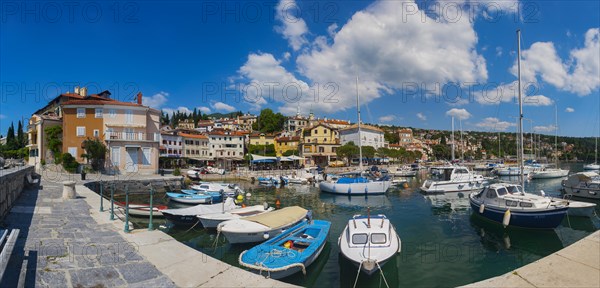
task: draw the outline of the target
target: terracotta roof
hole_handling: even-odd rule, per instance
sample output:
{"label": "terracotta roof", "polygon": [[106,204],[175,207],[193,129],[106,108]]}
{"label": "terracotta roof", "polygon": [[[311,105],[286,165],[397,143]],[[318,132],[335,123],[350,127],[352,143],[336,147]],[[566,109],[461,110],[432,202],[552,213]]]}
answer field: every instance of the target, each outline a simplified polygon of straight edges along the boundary
{"label": "terracotta roof", "polygon": [[328,124],[335,124],[350,125],[350,122],[345,120],[329,119],[323,119],[325,120],[320,120],[320,122],[324,122]]}
{"label": "terracotta roof", "polygon": [[177,135],[188,138],[203,139],[207,139],[209,138],[205,135],[199,134],[190,134],[184,133],[180,133]]}
{"label": "terracotta roof", "polygon": [[262,135],[265,137],[274,137],[275,135],[270,133],[254,132],[250,134],[250,137],[260,137]]}
{"label": "terracotta roof", "polygon": [[218,130],[214,130],[210,132],[207,134],[212,135],[231,136],[243,136],[247,134],[239,131],[230,131]]}

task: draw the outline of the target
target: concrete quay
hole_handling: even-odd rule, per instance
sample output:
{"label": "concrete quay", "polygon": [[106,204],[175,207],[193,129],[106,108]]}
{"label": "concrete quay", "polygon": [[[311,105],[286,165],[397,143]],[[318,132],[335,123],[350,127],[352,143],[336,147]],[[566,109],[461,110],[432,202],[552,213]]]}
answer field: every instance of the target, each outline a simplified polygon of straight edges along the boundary
{"label": "concrete quay", "polygon": [[600,230],[599,230],[579,241],[555,253],[503,275],[467,285],[462,287],[476,288],[499,287],[579,287],[583,288],[600,287]]}

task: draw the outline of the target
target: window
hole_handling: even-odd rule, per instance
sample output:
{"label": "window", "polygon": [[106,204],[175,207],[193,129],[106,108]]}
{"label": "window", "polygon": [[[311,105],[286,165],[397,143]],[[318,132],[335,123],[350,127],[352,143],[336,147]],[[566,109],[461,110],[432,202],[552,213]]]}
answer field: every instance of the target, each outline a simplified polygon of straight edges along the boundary
{"label": "window", "polygon": [[533,204],[531,203],[525,202],[521,202],[520,205],[521,207],[525,207],[528,208],[533,206]]}
{"label": "window", "polygon": [[77,108],[77,118],[85,118],[85,108]]}
{"label": "window", "polygon": [[518,203],[517,201],[507,200],[506,201],[506,206],[513,207],[515,207],[519,204]]}
{"label": "window", "polygon": [[508,194],[508,192],[506,188],[504,187],[497,189],[497,192],[499,196],[502,196]]}
{"label": "window", "polygon": [[103,118],[103,109],[101,108],[96,108],[95,111],[95,118]]}
{"label": "window", "polygon": [[113,166],[119,166],[120,164],[120,147],[111,147],[111,161],[113,164]]}
{"label": "window", "polygon": [[151,165],[151,148],[142,148],[143,153],[142,165]]}
{"label": "window", "polygon": [[95,137],[99,137],[99,130],[98,129],[94,129],[93,132],[93,136]]}
{"label": "window", "polygon": [[116,116],[116,109],[110,109],[109,112],[109,117],[111,118],[115,118]]}
{"label": "window", "polygon": [[76,136],[83,137],[81,136],[85,136],[86,131],[84,126],[77,126],[76,129]]}
{"label": "window", "polygon": [[487,189],[486,197],[492,199],[497,197],[496,192],[494,189]]}
{"label": "window", "polygon": [[361,234],[356,234],[352,235],[352,243],[355,244],[365,244],[367,243],[368,235],[364,233],[359,233]]}
{"label": "window", "polygon": [[376,244],[382,244],[386,243],[386,234],[382,233],[375,233],[371,234],[371,243]]}
{"label": "window", "polygon": [[68,153],[75,158],[77,158],[77,147],[68,147]]}
{"label": "window", "polygon": [[133,114],[132,110],[126,110],[125,117],[126,115],[126,120],[125,118],[126,124],[133,124]]}
{"label": "window", "polygon": [[319,154],[320,153],[324,153],[325,151],[324,147],[318,147]]}

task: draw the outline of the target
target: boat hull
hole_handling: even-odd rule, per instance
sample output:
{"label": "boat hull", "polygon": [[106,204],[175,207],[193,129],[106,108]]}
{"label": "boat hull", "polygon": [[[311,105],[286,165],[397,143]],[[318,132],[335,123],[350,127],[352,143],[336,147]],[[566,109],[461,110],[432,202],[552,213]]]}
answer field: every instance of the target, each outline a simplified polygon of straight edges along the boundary
{"label": "boat hull", "polygon": [[438,181],[426,180],[420,188],[422,192],[427,194],[448,193],[469,192],[479,190],[485,187],[490,181],[484,180],[462,181]]}
{"label": "boat hull", "polygon": [[600,164],[587,164],[589,165],[584,165],[583,169],[586,170],[600,170]]}
{"label": "boat hull", "polygon": [[[567,212],[568,207],[560,208],[549,211],[537,211],[525,212],[517,210],[511,210],[511,216],[509,225],[512,226],[524,228],[547,229],[554,229],[560,225]],[[499,207],[489,206],[484,206],[484,211],[480,214],[480,204],[471,198],[469,200],[473,213],[498,223],[503,223],[504,216],[507,209]]]}
{"label": "boat hull", "polygon": [[200,220],[195,216],[197,215],[176,215],[165,212],[162,213],[165,218],[171,222],[176,225],[183,225],[181,226],[187,225],[191,225],[195,224]]}
{"label": "boat hull", "polygon": [[560,170],[556,171],[545,171],[533,172],[528,175],[532,179],[549,179],[565,177],[568,175],[569,170]]}
{"label": "boat hull", "polygon": [[[230,244],[253,243],[262,242],[278,235],[289,228],[297,224],[301,221],[307,221],[304,219],[297,222],[286,225],[283,227],[272,229],[262,225],[251,231],[243,231],[238,232],[234,231],[220,231],[227,239]],[[266,234],[269,237],[265,237]]]}
{"label": "boat hull", "polygon": [[[150,209],[149,205],[137,204],[129,204],[129,210],[128,212],[130,216],[145,217],[149,217],[150,215]],[[153,210],[153,217],[164,217],[164,216],[161,211],[167,208],[166,206],[154,206],[152,210]],[[123,203],[114,203],[119,206],[118,209],[120,211],[124,214],[125,212],[125,204]]]}
{"label": "boat hull", "polygon": [[388,190],[391,185],[391,181],[374,181],[376,182],[360,183],[343,183],[323,182],[319,183],[319,187],[322,192],[334,194],[349,195],[377,195],[384,194]]}

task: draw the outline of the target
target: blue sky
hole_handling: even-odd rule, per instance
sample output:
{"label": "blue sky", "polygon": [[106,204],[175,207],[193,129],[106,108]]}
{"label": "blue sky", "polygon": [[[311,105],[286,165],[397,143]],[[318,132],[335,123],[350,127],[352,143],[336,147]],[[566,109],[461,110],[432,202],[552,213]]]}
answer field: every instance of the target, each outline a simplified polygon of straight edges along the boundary
{"label": "blue sky", "polygon": [[0,134],[5,134],[10,122],[26,118],[60,92],[72,91],[74,86],[88,86],[90,91],[110,90],[115,98],[127,101],[140,91],[144,93],[146,104],[168,111],[198,108],[206,112],[249,111],[255,113],[266,107],[288,114],[315,112],[316,116],[356,120],[356,76],[365,122],[449,130],[451,115],[461,119],[464,130],[515,131],[514,116],[518,115],[515,94],[516,29],[522,29],[522,77],[527,86],[524,115],[534,122],[525,122],[526,132],[533,125],[538,132],[554,134],[554,109],[557,104],[560,136],[596,136],[598,132],[600,71],[600,48],[599,44],[600,6],[598,1],[422,1],[342,1],[301,1],[283,0],[269,2],[207,1],[197,3],[193,1],[87,2],[2,2],[0,13]]}

